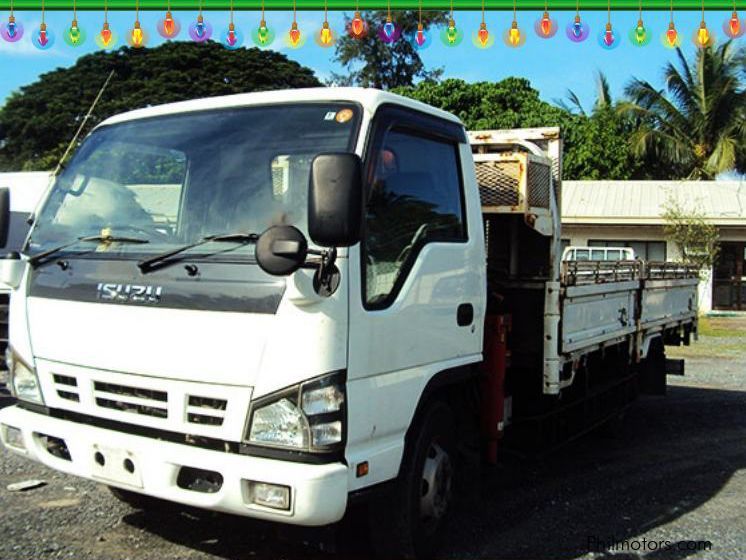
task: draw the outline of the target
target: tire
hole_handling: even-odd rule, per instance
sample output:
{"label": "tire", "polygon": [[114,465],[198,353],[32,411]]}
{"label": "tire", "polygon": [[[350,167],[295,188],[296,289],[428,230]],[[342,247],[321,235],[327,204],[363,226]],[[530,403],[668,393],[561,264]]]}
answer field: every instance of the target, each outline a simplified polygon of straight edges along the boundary
{"label": "tire", "polygon": [[110,486],[108,488],[112,495],[118,500],[138,510],[153,511],[166,511],[175,508],[176,505],[168,501],[143,494]]}
{"label": "tire", "polygon": [[440,401],[434,401],[422,412],[405,450],[399,476],[390,490],[379,495],[371,503],[370,518],[372,545],[381,558],[394,558],[421,559],[431,557],[436,549],[439,536],[453,498],[453,488],[456,477],[456,452],[453,413],[447,405]]}

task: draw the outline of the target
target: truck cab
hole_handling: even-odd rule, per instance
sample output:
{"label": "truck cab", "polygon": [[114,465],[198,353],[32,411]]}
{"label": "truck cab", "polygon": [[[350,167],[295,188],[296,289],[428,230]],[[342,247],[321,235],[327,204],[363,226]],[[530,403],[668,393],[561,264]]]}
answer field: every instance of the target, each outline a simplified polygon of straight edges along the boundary
{"label": "truck cab", "polygon": [[[0,411],[1,438],[8,448],[61,471],[103,482],[121,490],[230,513],[300,525],[324,525],[341,519],[351,493],[398,477],[407,435],[425,387],[463,379],[481,359],[484,306],[484,237],[471,152],[463,125],[453,115],[395,95],[368,89],[322,88],[212,98],[142,109],[107,119],[88,136],[55,182],[35,219],[21,259],[9,264],[16,279],[10,305],[11,383],[19,404]],[[340,198],[348,202],[344,219],[331,211]]]}

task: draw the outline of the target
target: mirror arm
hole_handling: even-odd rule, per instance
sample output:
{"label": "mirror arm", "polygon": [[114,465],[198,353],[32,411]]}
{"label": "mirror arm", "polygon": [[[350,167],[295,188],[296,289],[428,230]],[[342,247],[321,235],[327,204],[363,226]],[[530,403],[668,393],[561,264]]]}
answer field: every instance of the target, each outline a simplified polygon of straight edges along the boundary
{"label": "mirror arm", "polygon": [[312,261],[309,260],[309,264],[317,269],[317,279],[320,285],[327,285],[334,274],[334,266],[337,256],[337,249],[333,247],[331,248],[322,250],[308,249],[308,254],[318,256],[319,258]]}

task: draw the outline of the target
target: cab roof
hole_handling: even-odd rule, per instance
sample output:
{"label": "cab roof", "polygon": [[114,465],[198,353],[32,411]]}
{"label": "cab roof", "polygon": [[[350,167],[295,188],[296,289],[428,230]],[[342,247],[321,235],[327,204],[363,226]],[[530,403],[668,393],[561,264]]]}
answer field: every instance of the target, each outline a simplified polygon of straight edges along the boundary
{"label": "cab roof", "polygon": [[369,117],[382,104],[390,103],[410,108],[453,122],[461,124],[459,119],[450,113],[402,96],[376,89],[349,87],[320,87],[314,88],[279,90],[204,98],[143,108],[112,116],[98,126],[102,126],[152,117],[216,109],[299,102],[352,102],[360,104]]}

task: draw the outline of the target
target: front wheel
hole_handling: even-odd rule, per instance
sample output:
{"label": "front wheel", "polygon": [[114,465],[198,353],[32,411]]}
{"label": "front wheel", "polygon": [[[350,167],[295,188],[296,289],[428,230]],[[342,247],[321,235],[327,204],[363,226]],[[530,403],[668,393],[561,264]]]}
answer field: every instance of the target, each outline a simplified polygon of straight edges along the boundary
{"label": "front wheel", "polygon": [[426,558],[432,555],[436,547],[441,528],[451,505],[455,478],[455,445],[453,413],[445,403],[437,401],[429,405],[419,419],[405,451],[399,477],[391,491],[383,493],[373,501],[371,511],[371,524],[373,544],[380,556],[386,558]]}

